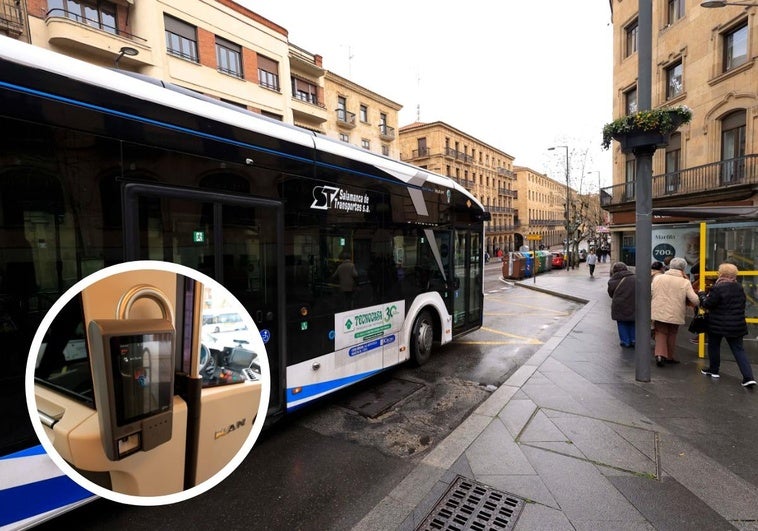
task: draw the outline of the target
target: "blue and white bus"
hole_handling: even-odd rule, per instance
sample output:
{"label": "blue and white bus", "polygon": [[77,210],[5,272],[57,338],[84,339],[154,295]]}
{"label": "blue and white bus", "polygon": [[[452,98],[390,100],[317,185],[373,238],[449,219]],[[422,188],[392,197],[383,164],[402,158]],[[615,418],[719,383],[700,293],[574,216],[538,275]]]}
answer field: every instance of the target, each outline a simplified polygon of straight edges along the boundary
{"label": "blue and white bus", "polygon": [[[242,303],[263,337],[272,378],[267,423],[328,394],[404,362],[422,364],[428,360],[433,347],[481,327],[483,308],[483,232],[489,214],[472,194],[447,177],[155,80],[93,65],[0,36],[0,328],[4,368],[1,389],[5,413],[0,435],[0,528],[51,516],[62,506],[88,499],[89,492],[59,485],[62,480],[40,450],[25,403],[25,369],[32,339],[43,317],[59,297],[79,280],[110,265],[137,260],[165,261],[190,267],[218,281]],[[352,260],[355,271],[353,283],[347,290],[336,273],[339,263]],[[39,372],[33,383],[75,400],[79,392],[54,386]]]}

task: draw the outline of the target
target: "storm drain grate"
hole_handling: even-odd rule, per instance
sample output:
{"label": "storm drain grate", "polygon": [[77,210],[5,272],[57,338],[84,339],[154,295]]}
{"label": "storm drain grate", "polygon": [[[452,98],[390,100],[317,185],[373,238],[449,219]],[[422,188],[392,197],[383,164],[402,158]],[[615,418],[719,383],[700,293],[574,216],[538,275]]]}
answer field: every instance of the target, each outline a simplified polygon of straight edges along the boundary
{"label": "storm drain grate", "polygon": [[524,506],[524,500],[461,476],[457,476],[446,492],[422,523],[417,527],[416,531],[448,530],[452,531],[477,530],[485,531],[496,530],[509,530],[513,528]]}

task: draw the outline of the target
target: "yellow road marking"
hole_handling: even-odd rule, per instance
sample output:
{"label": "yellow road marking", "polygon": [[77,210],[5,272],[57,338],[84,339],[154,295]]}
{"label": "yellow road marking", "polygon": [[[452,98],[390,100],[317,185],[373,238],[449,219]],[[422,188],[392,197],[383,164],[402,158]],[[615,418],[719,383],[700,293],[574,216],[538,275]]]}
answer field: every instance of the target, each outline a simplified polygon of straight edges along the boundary
{"label": "yellow road marking", "polygon": [[528,344],[543,344],[543,342],[534,338],[530,338],[485,327],[481,327],[480,330],[511,338],[515,341],[457,341],[457,343],[470,344],[490,345],[523,343]]}

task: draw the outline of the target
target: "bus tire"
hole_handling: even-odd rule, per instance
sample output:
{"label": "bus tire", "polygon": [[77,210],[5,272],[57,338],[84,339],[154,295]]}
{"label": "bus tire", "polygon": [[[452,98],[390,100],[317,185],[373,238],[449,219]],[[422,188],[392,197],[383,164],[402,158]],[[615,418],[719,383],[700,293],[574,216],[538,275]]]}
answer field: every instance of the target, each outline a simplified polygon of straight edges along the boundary
{"label": "bus tire", "polygon": [[426,363],[430,359],[431,355],[434,337],[434,324],[430,312],[424,310],[417,316],[412,329],[411,338],[411,361],[416,366],[420,366]]}

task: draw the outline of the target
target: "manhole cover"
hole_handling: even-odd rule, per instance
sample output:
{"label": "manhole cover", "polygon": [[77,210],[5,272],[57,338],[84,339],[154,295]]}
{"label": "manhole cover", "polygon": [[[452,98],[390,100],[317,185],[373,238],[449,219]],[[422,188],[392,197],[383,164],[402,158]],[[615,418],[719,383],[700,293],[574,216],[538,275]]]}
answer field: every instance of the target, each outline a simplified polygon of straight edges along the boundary
{"label": "manhole cover", "polygon": [[415,530],[420,531],[447,530],[480,530],[484,531],[495,530],[508,530],[513,528],[524,506],[524,500],[507,493],[499,491],[480,483],[458,475],[446,492],[427,517]]}
{"label": "manhole cover", "polygon": [[343,406],[369,418],[375,418],[423,386],[423,384],[400,379],[394,379],[367,390],[353,395],[347,400],[341,403]]}

